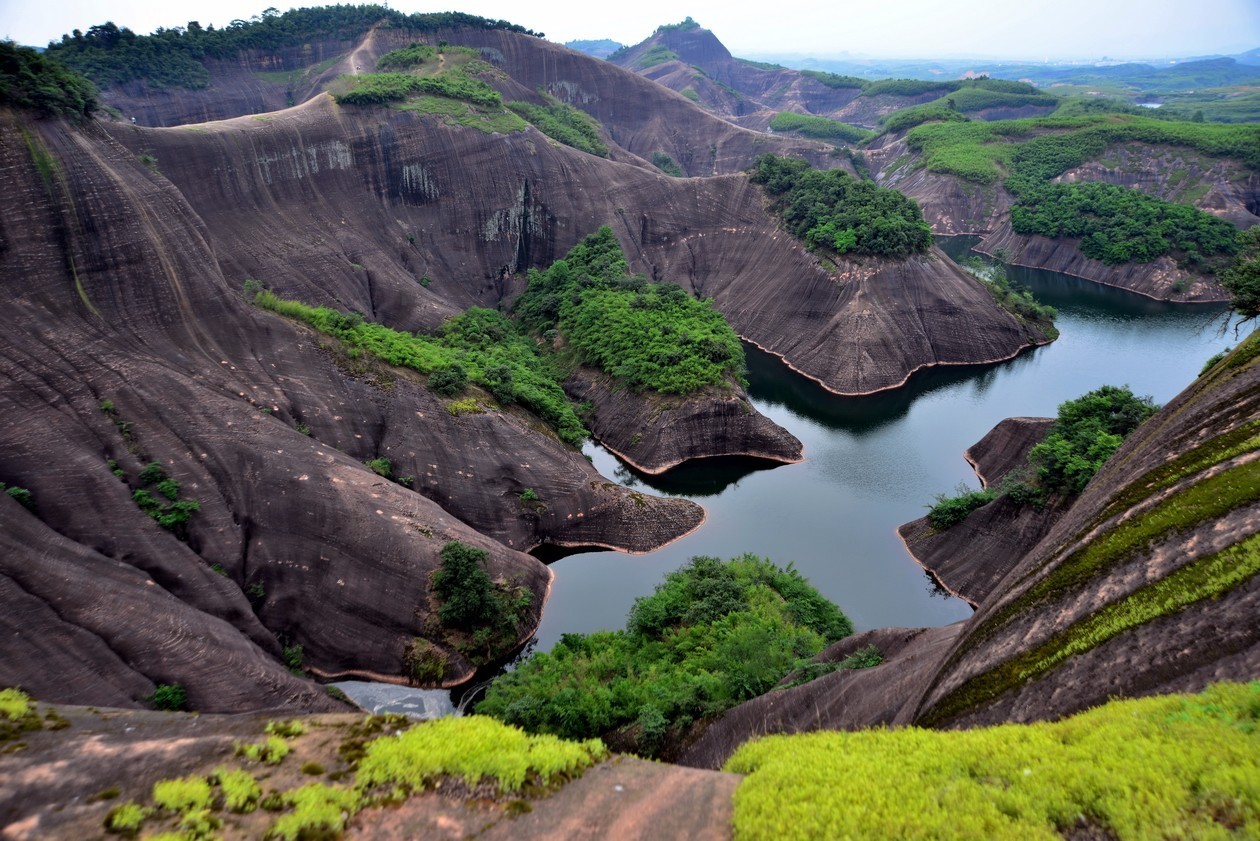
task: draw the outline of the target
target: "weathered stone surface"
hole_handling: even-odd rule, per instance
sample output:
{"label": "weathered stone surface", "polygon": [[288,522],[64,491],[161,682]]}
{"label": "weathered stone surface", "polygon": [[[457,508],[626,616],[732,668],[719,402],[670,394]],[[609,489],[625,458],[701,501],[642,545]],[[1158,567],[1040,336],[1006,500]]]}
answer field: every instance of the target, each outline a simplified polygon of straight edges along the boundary
{"label": "weathered stone surface", "polygon": [[[458,540],[488,550],[491,577],[524,587],[534,595],[519,637],[526,640],[537,622],[552,574],[537,561],[475,531],[526,549],[544,542],[646,551],[683,535],[703,522],[703,510],[688,501],[655,499],[613,485],[529,418],[498,412],[456,417],[406,373],[355,361],[311,332],[249,306],[224,277],[205,224],[167,179],[149,171],[98,128],[71,129],[53,122],[28,125],[5,115],[0,162],[13,191],[0,223],[9,322],[0,343],[4,388],[0,390],[0,480],[33,491],[40,520],[67,541],[54,557],[84,557],[134,571],[75,596],[135,605],[128,627],[112,627],[124,614],[49,613],[64,596],[40,567],[41,540],[14,540],[6,564],[32,568],[30,582],[7,570],[6,596],[40,624],[19,626],[4,667],[7,681],[46,689],[50,700],[83,698],[84,682],[48,669],[36,628],[53,629],[69,646],[55,663],[64,670],[89,663],[109,702],[138,704],[157,682],[182,682],[205,709],[247,709],[289,703],[298,708],[318,708],[311,684],[291,678],[276,662],[283,645],[300,644],[313,673],[401,680],[405,648],[414,637],[434,638],[430,579],[445,541]],[[183,542],[148,518],[131,500],[142,467],[157,460],[199,506]],[[223,638],[222,624],[234,628],[220,646],[163,654],[161,640],[175,621],[202,639]],[[375,475],[361,463],[378,455],[392,459],[396,476],[413,476],[416,493]],[[473,668],[461,654],[449,650],[448,682],[470,677]],[[32,147],[53,162],[46,182],[31,161]],[[154,586],[188,607],[178,609],[143,595]],[[533,487],[544,504],[526,509],[518,497],[524,487]],[[135,644],[159,647],[150,658],[116,653]]]}
{"label": "weathered stone surface", "polygon": [[729,390],[714,388],[689,396],[666,395],[654,392],[636,393],[598,371],[583,367],[575,371],[566,382],[566,390],[578,401],[590,401],[593,405],[591,418],[592,432],[606,448],[645,473],[658,474],[691,459],[726,456],[746,456],[785,463],[802,461],[802,445],[798,439],[754,410],[742,388],[731,383]]}

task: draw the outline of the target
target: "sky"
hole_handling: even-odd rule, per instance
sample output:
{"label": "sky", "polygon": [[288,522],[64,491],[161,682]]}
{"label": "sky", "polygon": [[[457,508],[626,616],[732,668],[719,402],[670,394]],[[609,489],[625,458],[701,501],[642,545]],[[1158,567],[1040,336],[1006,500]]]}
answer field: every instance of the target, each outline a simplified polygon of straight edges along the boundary
{"label": "sky", "polygon": [[[659,24],[678,22],[689,15],[712,32],[737,56],[798,54],[824,57],[841,55],[910,58],[982,57],[987,58],[1145,58],[1237,53],[1260,46],[1260,0],[972,0],[962,3],[939,0],[775,0],[763,3],[734,3],[729,0],[642,0],[630,3],[498,0],[453,0],[433,6],[420,0],[390,0],[388,6],[407,13],[455,10],[513,22],[546,34],[551,41],[609,38],[630,45],[647,38]],[[281,11],[297,6],[325,5],[320,0],[292,3],[281,0],[54,0],[42,3],[25,0],[0,0],[0,36],[39,47],[67,32],[110,21],[143,34],[159,27],[179,27],[191,20],[222,26],[237,18],[249,20],[271,4]]]}

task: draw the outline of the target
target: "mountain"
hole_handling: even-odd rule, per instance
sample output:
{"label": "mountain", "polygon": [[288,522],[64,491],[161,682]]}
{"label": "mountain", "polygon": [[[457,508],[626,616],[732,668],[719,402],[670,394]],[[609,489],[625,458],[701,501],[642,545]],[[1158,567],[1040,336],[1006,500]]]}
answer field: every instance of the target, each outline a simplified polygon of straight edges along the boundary
{"label": "mountain", "polygon": [[[485,332],[458,333],[470,382],[460,400],[439,395],[425,368],[398,367],[418,351],[382,350],[432,335],[470,307],[508,308],[532,269],[548,266],[594,229],[609,224],[632,269],[711,299],[736,331],[839,393],[895,388],[923,366],[1006,360],[1030,345],[1029,334],[980,284],[939,254],[822,261],[783,231],[744,170],[764,151],[802,152],[826,163],[820,145],[742,130],[629,72],[505,26],[449,25],[441,15],[435,25],[370,27],[353,43],[335,37],[203,60],[207,87],[160,87],[147,77],[106,86],[100,96],[124,117],[73,122],[6,108],[0,145],[14,188],[0,215],[11,317],[5,334],[1,482],[30,492],[34,506],[4,505],[8,625],[24,640],[21,657],[5,659],[0,679],[61,701],[136,707],[160,685],[181,684],[198,710],[325,709],[323,692],[283,663],[315,675],[456,684],[530,637],[544,606],[552,573],[525,552],[542,545],[648,551],[698,528],[704,511],[686,500],[652,498],[608,482],[555,430],[557,405],[525,383],[516,350],[495,365],[477,361]],[[649,471],[726,453],[798,461],[800,443],[752,410],[737,385],[691,402],[636,394],[587,373],[569,385],[591,408],[595,433]],[[341,103],[317,88],[340,69],[350,76],[421,40],[426,61],[449,68],[485,102],[520,101],[593,127],[607,158],[557,142],[506,109],[458,99],[415,99],[415,109]],[[477,554],[495,586],[521,604],[490,644],[442,623],[434,583],[454,544]],[[697,178],[668,177],[646,160],[661,151]],[[393,330],[369,341],[361,322]],[[92,608],[102,596],[120,608],[102,613]],[[835,352],[860,337],[863,353]],[[665,410],[666,433],[651,427]]]}
{"label": "mountain", "polygon": [[612,54],[624,47],[622,43],[609,39],[598,39],[594,40],[574,40],[565,42],[565,46],[598,58],[607,58]]}

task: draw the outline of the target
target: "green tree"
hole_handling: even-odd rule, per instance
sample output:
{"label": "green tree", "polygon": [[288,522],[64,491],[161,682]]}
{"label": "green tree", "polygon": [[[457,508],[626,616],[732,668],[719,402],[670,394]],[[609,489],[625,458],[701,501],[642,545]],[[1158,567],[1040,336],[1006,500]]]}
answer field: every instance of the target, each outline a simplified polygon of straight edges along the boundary
{"label": "green tree", "polygon": [[1240,253],[1234,263],[1220,274],[1219,279],[1221,283],[1231,294],[1231,307],[1246,321],[1254,320],[1260,313],[1260,225],[1239,234]]}
{"label": "green tree", "polygon": [[439,617],[446,626],[468,630],[496,619],[492,581],[482,566],[489,557],[488,552],[457,541],[452,541],[445,544],[440,553],[442,564],[434,577],[434,589],[442,601],[439,611]]}

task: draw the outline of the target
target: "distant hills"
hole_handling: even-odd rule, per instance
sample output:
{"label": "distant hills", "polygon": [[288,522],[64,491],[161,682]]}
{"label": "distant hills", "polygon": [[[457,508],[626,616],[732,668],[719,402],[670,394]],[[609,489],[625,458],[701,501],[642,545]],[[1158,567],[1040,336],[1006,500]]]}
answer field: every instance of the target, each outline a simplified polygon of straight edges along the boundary
{"label": "distant hills", "polygon": [[610,39],[599,39],[597,40],[575,40],[566,42],[565,46],[598,58],[606,58],[626,45]]}

